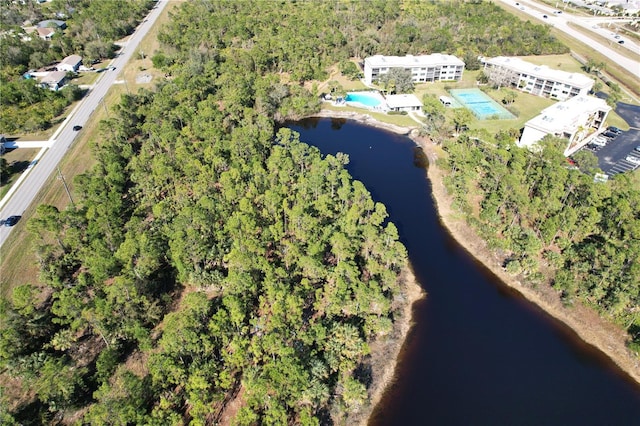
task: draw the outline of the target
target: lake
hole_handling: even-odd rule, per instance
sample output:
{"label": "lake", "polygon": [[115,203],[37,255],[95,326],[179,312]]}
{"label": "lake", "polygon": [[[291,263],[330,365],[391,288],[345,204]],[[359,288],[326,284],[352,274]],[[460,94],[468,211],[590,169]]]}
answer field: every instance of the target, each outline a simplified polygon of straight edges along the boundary
{"label": "lake", "polygon": [[300,139],[319,148],[323,154],[347,153],[350,158],[348,169],[355,179],[362,181],[376,200],[384,203],[406,247],[416,275],[428,296],[414,306],[415,326],[406,341],[398,365],[395,381],[374,411],[369,425],[640,425],[640,388],[623,374],[601,353],[580,341],[571,330],[545,314],[502,283],[486,269],[473,260],[448,234],[439,222],[424,170],[414,165],[415,145],[409,138],[342,119],[308,119],[286,125],[301,134]]}

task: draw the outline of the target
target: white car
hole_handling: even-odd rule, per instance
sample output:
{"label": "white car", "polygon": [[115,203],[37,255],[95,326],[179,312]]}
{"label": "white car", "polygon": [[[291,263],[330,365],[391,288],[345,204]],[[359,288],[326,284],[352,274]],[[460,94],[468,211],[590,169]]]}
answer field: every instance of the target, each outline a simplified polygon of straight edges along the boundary
{"label": "white car", "polygon": [[639,165],[640,165],[640,159],[639,157],[631,156],[633,155],[629,155],[624,159],[627,161],[634,164]]}
{"label": "white car", "polygon": [[598,146],[599,146],[603,147],[607,145],[607,142],[604,140],[597,138],[593,140],[592,140],[591,144]]}

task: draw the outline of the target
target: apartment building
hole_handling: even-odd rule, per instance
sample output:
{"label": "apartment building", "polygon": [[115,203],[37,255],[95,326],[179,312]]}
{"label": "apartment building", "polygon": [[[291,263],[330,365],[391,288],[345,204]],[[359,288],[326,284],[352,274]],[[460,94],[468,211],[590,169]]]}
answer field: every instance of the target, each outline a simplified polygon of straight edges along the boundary
{"label": "apartment building", "polygon": [[501,82],[503,84],[534,95],[546,97],[563,101],[578,95],[587,95],[593,87],[594,80],[581,73],[573,73],[550,68],[545,65],[536,65],[514,57],[501,57],[491,58],[479,58],[484,65],[485,72],[492,80]]}
{"label": "apartment building", "polygon": [[569,156],[585,145],[602,131],[607,116],[611,109],[607,104],[605,100],[587,95],[578,95],[566,101],[556,103],[542,110],[540,114],[527,122],[518,144],[520,146],[532,146],[549,134],[558,137],[567,139],[567,146],[563,154]]}
{"label": "apartment building", "polygon": [[364,59],[364,78],[366,84],[371,84],[376,81],[379,77],[394,68],[400,68],[410,70],[412,74],[412,79],[414,83],[419,83],[439,81],[457,81],[461,80],[465,65],[463,61],[452,55],[439,53],[435,54],[425,55],[390,56],[375,55]]}

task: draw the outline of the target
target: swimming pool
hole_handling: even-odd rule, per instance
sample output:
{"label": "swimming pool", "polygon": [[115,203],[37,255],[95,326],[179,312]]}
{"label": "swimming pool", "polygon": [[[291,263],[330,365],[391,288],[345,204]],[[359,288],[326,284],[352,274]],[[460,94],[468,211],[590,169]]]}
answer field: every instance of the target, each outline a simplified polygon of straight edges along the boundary
{"label": "swimming pool", "polygon": [[382,102],[376,92],[348,92],[345,101],[348,102],[358,103],[367,107],[373,108],[379,106]]}
{"label": "swimming pool", "polygon": [[473,114],[479,119],[483,120],[495,118],[502,119],[512,119],[516,117],[480,90],[475,88],[471,89],[457,89],[449,90],[452,96],[465,107],[472,111]]}

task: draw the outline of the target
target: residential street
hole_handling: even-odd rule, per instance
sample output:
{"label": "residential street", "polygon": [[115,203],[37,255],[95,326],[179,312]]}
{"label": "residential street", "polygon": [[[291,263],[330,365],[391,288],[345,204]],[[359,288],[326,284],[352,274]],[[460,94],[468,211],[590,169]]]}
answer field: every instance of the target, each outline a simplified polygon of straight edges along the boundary
{"label": "residential street", "polygon": [[[117,78],[120,72],[136,50],[138,45],[150,29],[169,1],[160,0],[130,37],[128,41],[111,64],[111,69],[104,71],[94,86],[51,138],[51,146],[38,160],[37,164],[26,173],[19,186],[14,184],[15,191],[9,193],[0,203],[0,220],[13,215],[21,216],[33,201],[49,177],[56,170],[57,166],[72,144],[79,132],[73,130],[73,126],[85,126],[92,114]],[[0,230],[0,247],[2,246],[13,228],[2,226]]]}

